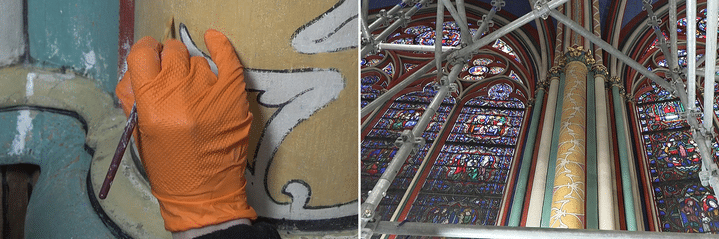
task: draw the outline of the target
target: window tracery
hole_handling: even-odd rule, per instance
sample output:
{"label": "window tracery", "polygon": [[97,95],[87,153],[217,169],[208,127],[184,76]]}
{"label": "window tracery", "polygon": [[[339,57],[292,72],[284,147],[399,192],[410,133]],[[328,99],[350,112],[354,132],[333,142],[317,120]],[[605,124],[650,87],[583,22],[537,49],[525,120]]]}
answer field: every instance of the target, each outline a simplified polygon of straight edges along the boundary
{"label": "window tracery", "polygon": [[[499,220],[512,194],[513,183],[510,178],[517,173],[515,158],[519,155],[516,150],[522,143],[527,98],[524,92],[528,90],[522,78],[529,73],[521,65],[520,55],[514,48],[515,38],[498,40],[483,48],[465,64],[459,76],[459,93],[445,99],[423,135],[427,142],[416,155],[411,155],[404,163],[376,212],[384,220],[389,220],[396,214],[396,220],[493,225],[503,224]],[[434,91],[428,83],[421,91],[405,89],[401,95],[390,101],[376,115],[369,119],[368,128],[364,131],[361,146],[362,201],[377,181],[398,149],[393,144],[403,130],[414,128],[421,114],[430,102]],[[427,20],[417,20],[391,34],[385,41],[394,43],[433,45],[435,39],[434,22]],[[398,80],[398,72],[405,73],[418,66],[423,60],[432,60],[434,52],[383,51],[397,58],[394,75],[390,75],[390,81]],[[454,21],[444,22],[443,46],[457,46],[461,39],[460,29]],[[378,71],[387,66],[382,62],[373,67]],[[470,32],[476,32],[477,25],[469,23]],[[363,67],[363,77],[370,71],[368,67]],[[419,181],[410,184],[416,173]],[[404,199],[403,195],[415,195]],[[424,168],[420,167],[426,158]],[[442,70],[449,71],[445,65]]]}
{"label": "window tracery", "polygon": [[[411,130],[416,125],[422,114],[431,101],[436,92],[433,87],[436,83],[430,82],[421,89],[409,92],[395,98],[364,138],[361,144],[362,178],[361,182],[363,201],[366,197],[366,192],[371,190],[399,148],[394,145],[395,140],[399,137],[403,130]],[[456,103],[454,97],[446,97],[422,136],[426,139],[426,143],[417,154],[411,156],[407,159],[391,185],[385,197],[376,212],[385,220],[389,220],[413,177],[432,143],[437,137],[442,125],[446,120],[452,107]]]}
{"label": "window tracery", "polygon": [[418,179],[418,195],[413,202],[410,198],[411,207],[407,213],[405,220],[420,222],[428,222],[496,225],[503,201],[508,198],[505,192],[513,166],[513,161],[525,114],[525,104],[515,96],[513,87],[507,83],[496,83],[479,91],[484,93],[470,97],[460,106],[456,115],[445,131],[446,138],[438,143],[431,159],[428,173]]}

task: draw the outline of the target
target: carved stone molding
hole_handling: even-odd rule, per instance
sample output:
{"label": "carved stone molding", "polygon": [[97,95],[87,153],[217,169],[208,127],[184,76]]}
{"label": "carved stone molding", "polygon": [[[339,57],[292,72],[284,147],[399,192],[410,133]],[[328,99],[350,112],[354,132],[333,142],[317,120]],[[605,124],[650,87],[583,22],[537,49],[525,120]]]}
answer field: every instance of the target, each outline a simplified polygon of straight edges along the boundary
{"label": "carved stone molding", "polygon": [[565,59],[566,63],[574,61],[578,61],[584,63],[589,67],[593,66],[596,62],[590,49],[584,49],[584,47],[575,45],[575,46],[567,48],[567,52],[565,54]]}

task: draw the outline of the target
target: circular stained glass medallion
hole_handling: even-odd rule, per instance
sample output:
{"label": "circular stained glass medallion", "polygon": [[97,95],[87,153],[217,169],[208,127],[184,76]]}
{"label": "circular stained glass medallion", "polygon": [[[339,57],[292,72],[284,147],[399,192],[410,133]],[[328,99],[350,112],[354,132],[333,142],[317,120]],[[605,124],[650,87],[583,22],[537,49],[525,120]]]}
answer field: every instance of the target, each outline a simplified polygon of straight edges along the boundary
{"label": "circular stained glass medallion", "polygon": [[476,76],[478,75],[482,75],[489,71],[489,68],[485,66],[474,66],[469,69],[469,73]]}
{"label": "circular stained glass medallion", "polygon": [[506,83],[502,83],[491,86],[488,93],[491,98],[496,99],[508,99],[510,94],[513,90],[512,86]]}
{"label": "circular stained glass medallion", "polygon": [[[444,30],[443,35],[442,46],[455,46],[459,45],[461,37],[460,32],[456,30]],[[418,35],[415,39],[416,43],[423,45],[434,45],[436,30],[430,30],[422,33]]]}
{"label": "circular stained glass medallion", "polygon": [[472,81],[478,81],[484,79],[484,76],[479,76],[467,75],[462,78],[463,80]]}
{"label": "circular stained glass medallion", "polygon": [[498,67],[494,66],[496,67],[492,67],[489,69],[489,73],[492,74],[501,74],[499,73],[503,72],[504,68],[502,67]]}
{"label": "circular stained glass medallion", "polygon": [[422,25],[417,25],[419,26],[415,26],[406,28],[403,32],[407,34],[410,34],[417,35],[424,32],[433,29],[429,27]]}
{"label": "circular stained glass medallion", "polygon": [[475,59],[473,62],[474,65],[485,65],[485,66],[492,63],[493,61],[493,60],[486,58],[477,58],[479,59]]}

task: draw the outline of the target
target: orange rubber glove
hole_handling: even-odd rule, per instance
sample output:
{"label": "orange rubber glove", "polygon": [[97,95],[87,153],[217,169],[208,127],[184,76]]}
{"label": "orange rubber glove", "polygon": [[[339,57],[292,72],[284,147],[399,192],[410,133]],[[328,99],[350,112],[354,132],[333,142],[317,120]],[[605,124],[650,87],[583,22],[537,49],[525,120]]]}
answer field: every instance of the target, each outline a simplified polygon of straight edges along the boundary
{"label": "orange rubber glove", "polygon": [[152,193],[159,201],[166,229],[175,232],[216,224],[239,218],[255,219],[257,215],[247,203],[245,191],[245,173],[248,137],[252,119],[245,89],[243,68],[229,40],[220,31],[208,30],[205,35],[205,42],[212,58],[218,66],[219,74],[215,75],[204,58],[198,56],[190,58],[186,47],[179,40],[169,40],[163,46],[151,37],[145,37],[133,46],[127,60],[128,69],[115,91],[127,116],[137,100],[138,123],[135,134],[139,151],[151,185]]}

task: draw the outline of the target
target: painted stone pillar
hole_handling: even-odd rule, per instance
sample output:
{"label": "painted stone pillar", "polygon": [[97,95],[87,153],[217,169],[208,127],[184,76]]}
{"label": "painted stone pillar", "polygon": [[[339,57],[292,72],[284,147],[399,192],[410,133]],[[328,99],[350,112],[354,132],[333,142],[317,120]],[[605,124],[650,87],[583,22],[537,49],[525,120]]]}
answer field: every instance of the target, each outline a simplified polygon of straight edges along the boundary
{"label": "painted stone pillar", "polygon": [[596,132],[597,152],[597,185],[599,230],[615,230],[614,215],[614,205],[612,187],[612,179],[613,175],[611,171],[611,163],[609,143],[609,132],[607,114],[606,93],[605,84],[607,73],[607,68],[600,64],[595,64],[592,69],[594,71],[595,87]]}
{"label": "painted stone pillar", "polygon": [[12,0],[8,1],[4,1],[0,2],[0,10],[4,13],[0,15],[0,66],[5,66],[13,64],[19,61],[21,57],[25,52],[26,47],[23,41],[25,41],[23,31],[24,26],[23,17],[23,1],[19,0]]}
{"label": "painted stone pillar", "polygon": [[547,176],[547,171],[554,123],[553,120],[555,113],[558,94],[559,80],[559,75],[560,67],[556,66],[550,70],[549,88],[541,133],[537,158],[531,192],[530,200],[527,213],[526,227],[540,227],[545,185]]}
{"label": "painted stone pillar", "polygon": [[624,122],[624,117],[620,116],[624,106],[624,100],[625,90],[619,77],[614,76],[611,80],[612,84],[612,92],[614,112],[615,117],[616,137],[618,147],[621,172],[622,189],[624,202],[624,208],[626,220],[626,226],[628,231],[637,231],[638,223],[636,219],[635,204],[632,185],[633,181],[631,175],[630,157],[626,147],[624,147],[627,143],[625,136],[627,132],[626,122]]}
{"label": "painted stone pillar", "polygon": [[[527,188],[526,188],[529,175],[530,167],[534,155],[533,153],[534,146],[536,142],[536,137],[538,129],[539,120],[542,116],[541,113],[545,90],[548,84],[547,80],[541,80],[536,91],[535,98],[530,105],[533,109],[532,117],[526,144],[524,149],[531,149],[524,153],[517,183],[517,187],[515,191],[516,196],[514,198],[510,215],[508,226],[519,226],[521,220],[522,210],[524,205],[524,201]],[[546,174],[546,162],[545,164],[545,176]],[[556,99],[556,91],[554,95]]]}
{"label": "painted stone pillar", "polygon": [[551,209],[550,227],[557,228],[564,228],[583,229],[585,225],[585,174],[586,154],[585,150],[586,144],[586,81],[588,70],[587,65],[595,63],[590,52],[585,52],[582,46],[574,48],[570,47],[565,57],[567,62],[565,69],[566,81],[564,91],[559,140]]}

